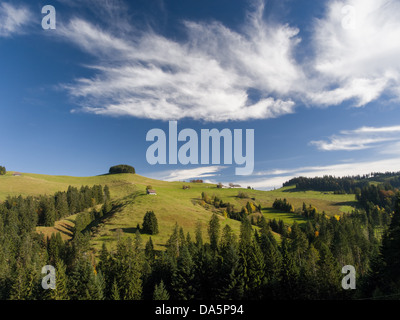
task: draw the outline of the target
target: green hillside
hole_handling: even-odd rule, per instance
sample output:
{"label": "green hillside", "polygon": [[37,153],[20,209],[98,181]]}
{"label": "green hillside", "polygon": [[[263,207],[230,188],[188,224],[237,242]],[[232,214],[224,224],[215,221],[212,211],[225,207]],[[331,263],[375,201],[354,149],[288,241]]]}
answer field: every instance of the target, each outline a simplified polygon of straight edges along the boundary
{"label": "green hillside", "polygon": [[[13,176],[13,172],[9,172],[4,176],[0,176],[0,201],[5,200],[8,195],[31,195],[52,194],[58,191],[65,191],[70,186],[79,187],[83,185],[109,185],[112,199],[119,209],[112,215],[99,224],[92,234],[93,249],[99,250],[104,241],[111,247],[122,231],[124,235],[134,237],[137,224],[141,225],[146,211],[153,210],[157,216],[160,233],[151,237],[157,250],[163,248],[176,223],[193,236],[198,221],[203,225],[203,235],[206,236],[208,222],[212,215],[212,210],[207,209],[199,204],[202,192],[217,196],[225,202],[229,202],[239,209],[250,200],[256,204],[261,204],[263,215],[268,219],[281,219],[287,224],[291,224],[295,221],[302,223],[307,220],[301,216],[293,213],[286,213],[277,211],[272,208],[273,201],[278,198],[285,198],[296,208],[302,207],[304,201],[307,205],[312,204],[320,212],[324,211],[329,215],[336,215],[350,211],[355,204],[354,195],[342,194],[334,194],[330,192],[302,191],[297,191],[291,186],[272,191],[264,191],[241,189],[218,189],[216,185],[199,183],[165,182],[144,177],[137,174],[122,174],[87,177],[52,176],[46,175],[23,173],[19,176]],[[74,222],[74,215],[57,222],[53,228],[38,227],[38,231],[48,235],[54,232],[61,232],[64,239],[69,238]],[[240,228],[240,222],[220,216],[221,227],[228,223],[238,235]],[[150,184],[156,191],[158,195],[146,195],[146,188]],[[249,198],[241,199],[237,197],[239,191],[245,192]],[[149,235],[143,235],[144,242],[148,240]],[[190,189],[182,189],[183,185],[189,185]]]}

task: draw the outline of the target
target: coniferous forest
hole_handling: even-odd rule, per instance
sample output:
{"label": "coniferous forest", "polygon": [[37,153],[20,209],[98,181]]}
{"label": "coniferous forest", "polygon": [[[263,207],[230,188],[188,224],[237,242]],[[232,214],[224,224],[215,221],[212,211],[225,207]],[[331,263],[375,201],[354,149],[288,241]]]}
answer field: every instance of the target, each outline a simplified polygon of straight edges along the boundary
{"label": "coniferous forest", "polygon": [[[281,223],[277,228],[263,217],[255,223],[242,215],[240,234],[236,235],[228,225],[221,229],[218,214],[213,214],[207,225],[197,225],[195,234],[186,233],[177,223],[163,251],[156,251],[151,238],[144,244],[140,233],[153,234],[158,233],[157,212],[148,211],[143,220],[143,228],[137,230],[134,238],[121,236],[113,250],[105,244],[96,256],[90,249],[90,223],[100,220],[114,210],[108,187],[94,186],[79,189],[70,187],[67,192],[59,192],[52,196],[32,197],[10,197],[0,205],[0,299],[5,300],[202,300],[321,299],[361,299],[366,298],[383,299],[387,298],[396,299],[400,298],[400,196],[398,190],[386,190],[370,186],[362,189],[357,197],[362,208],[340,217],[329,217],[304,204],[301,213],[309,218],[306,224],[300,226],[296,223],[289,226]],[[37,225],[53,225],[55,220],[81,211],[77,218],[72,240],[63,242],[59,232],[48,239],[34,231]],[[345,290],[342,286],[342,268],[346,265],[355,266],[357,290]],[[44,265],[54,266],[56,271],[55,289],[44,290],[41,284],[44,276],[41,272]],[[277,206],[292,207],[285,201],[275,201]],[[383,190],[387,193],[383,200],[379,196]],[[272,231],[280,233],[280,237],[276,237]],[[101,205],[100,212],[94,208]]]}

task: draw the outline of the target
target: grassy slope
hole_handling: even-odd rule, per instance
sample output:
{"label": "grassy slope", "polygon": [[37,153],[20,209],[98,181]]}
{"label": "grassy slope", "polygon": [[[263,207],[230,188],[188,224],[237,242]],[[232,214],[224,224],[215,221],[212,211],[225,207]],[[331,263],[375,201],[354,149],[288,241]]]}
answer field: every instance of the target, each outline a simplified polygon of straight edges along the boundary
{"label": "grassy slope", "polygon": [[[194,232],[197,221],[201,222],[203,226],[203,235],[206,239],[206,227],[212,213],[196,203],[202,192],[218,195],[225,202],[230,202],[239,209],[250,199],[237,199],[238,189],[217,189],[215,185],[201,184],[190,184],[192,189],[182,190],[183,182],[167,182],[150,179],[139,175],[124,174],[87,177],[52,176],[33,174],[24,174],[20,177],[13,177],[11,172],[4,176],[0,176],[0,201],[5,199],[9,195],[28,195],[51,194],[60,190],[66,190],[70,184],[77,187],[82,185],[107,184],[110,188],[112,198],[121,204],[121,209],[103,223],[99,227],[93,238],[93,247],[98,250],[104,241],[109,244],[113,244],[117,236],[116,230],[120,229],[128,236],[134,236],[137,224],[141,224],[146,211],[153,210],[158,218],[160,233],[151,237],[157,249],[161,249],[171,233],[176,222],[194,237]],[[287,224],[292,224],[295,220],[300,223],[304,221],[300,216],[275,211],[271,208],[273,201],[277,198],[285,198],[297,208],[301,207],[303,203],[314,205],[320,212],[324,211],[331,215],[349,211],[354,204],[354,195],[337,195],[312,191],[302,192],[295,192],[293,187],[286,187],[278,190],[270,191],[244,190],[247,194],[263,207],[263,214],[269,219],[275,218],[284,220]],[[65,240],[69,237],[74,218],[73,216],[57,223],[54,228],[37,228],[46,234],[59,231]],[[220,217],[222,227],[228,223],[238,235],[241,224],[237,221]],[[145,189],[148,184],[158,191],[156,196],[146,195]],[[148,240],[148,235],[143,235],[144,242]]]}

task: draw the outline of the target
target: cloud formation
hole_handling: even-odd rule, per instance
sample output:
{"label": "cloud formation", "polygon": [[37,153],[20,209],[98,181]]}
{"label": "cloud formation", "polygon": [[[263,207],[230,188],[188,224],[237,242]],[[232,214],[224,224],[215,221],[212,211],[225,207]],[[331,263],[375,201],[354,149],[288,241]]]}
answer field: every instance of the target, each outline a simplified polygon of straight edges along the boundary
{"label": "cloud formation", "polygon": [[[325,106],[338,105],[346,101],[354,101],[353,105],[357,107],[363,106],[387,93],[393,98],[400,99],[400,19],[400,2],[393,0],[327,0],[325,14],[311,23],[312,36],[306,44],[300,37],[300,29],[285,23],[269,22],[264,19],[265,2],[261,0],[252,1],[244,22],[237,30],[233,30],[216,21],[182,21],[182,29],[187,33],[184,40],[171,39],[156,33],[149,28],[133,25],[128,4],[122,0],[89,0],[84,3],[74,0],[57,0],[75,11],[83,6],[82,12],[92,12],[91,20],[74,15],[62,25],[58,21],[57,34],[93,56],[93,64],[85,67],[92,70],[92,76],[78,79],[62,86],[80,107],[75,109],[97,114],[167,120],[187,118],[210,121],[241,121],[272,118],[295,112],[296,105],[302,102],[310,106]],[[8,37],[26,32],[26,28],[32,21],[32,13],[28,7],[4,2],[0,4],[0,37]],[[301,61],[296,57],[300,45],[309,56]]]}
{"label": "cloud formation", "polygon": [[0,4],[0,37],[9,37],[16,34],[20,34],[26,31],[24,27],[31,23],[31,14],[28,8],[21,6],[20,7],[4,2]]}
{"label": "cloud formation", "polygon": [[389,172],[400,171],[400,158],[397,157],[387,159],[371,161],[357,162],[352,161],[347,163],[322,166],[299,167],[299,168],[276,170],[276,175],[272,174],[257,178],[239,181],[237,182],[243,186],[250,186],[256,189],[268,190],[282,187],[283,183],[295,177],[299,177],[300,176],[312,178],[317,176],[321,177],[326,175],[330,175],[338,177],[361,175],[368,173],[379,172]]}
{"label": "cloud formation", "polygon": [[319,150],[328,151],[334,151],[345,150],[350,151],[374,148],[385,146],[386,151],[390,150],[387,144],[389,141],[392,145],[394,141],[400,143],[400,126],[389,126],[387,127],[363,127],[353,130],[345,130],[340,132],[340,134],[331,136],[328,140],[323,140],[311,141],[310,144],[316,146]]}
{"label": "cloud formation", "polygon": [[[66,25],[58,28],[59,34],[95,57],[98,64],[90,66],[96,73],[93,77],[79,79],[63,87],[82,104],[84,111],[106,115],[129,115],[133,117],[167,120],[187,118],[210,121],[246,120],[271,118],[294,112],[294,102],[290,97],[280,98],[279,96],[288,95],[303,76],[292,55],[293,48],[301,41],[297,36],[299,30],[285,25],[267,25],[262,19],[262,5],[255,12],[250,13],[242,34],[235,32],[217,22],[205,23],[186,21],[183,24],[187,34],[187,42],[177,42],[149,31],[138,33],[116,35],[109,31],[100,28],[82,19],[74,18]],[[256,91],[259,96],[255,98],[251,93]]]}
{"label": "cloud formation", "polygon": [[[187,41],[177,42],[147,30],[114,34],[109,30],[103,30],[82,19],[74,18],[60,30],[61,35],[95,57],[99,64],[90,66],[96,74],[90,78],[83,78],[64,86],[83,106],[84,111],[106,115],[129,115],[135,117],[166,120],[188,118],[216,121],[264,119],[276,117],[294,112],[297,100],[313,106],[339,105],[345,101],[354,100],[354,106],[361,107],[377,99],[386,91],[400,98],[399,82],[400,78],[400,44],[398,40],[400,36],[400,4],[392,0],[365,0],[327,1],[325,16],[314,21],[310,47],[310,58],[305,62],[301,63],[295,59],[296,48],[301,44],[298,28],[283,24],[269,23],[263,20],[264,1],[256,1],[240,31],[234,31],[217,22],[202,22],[184,21],[183,26],[187,34]],[[115,7],[104,11],[116,12]]]}
{"label": "cloud formation", "polygon": [[191,179],[203,179],[209,177],[213,177],[218,176],[220,171],[226,167],[220,166],[208,166],[206,167],[199,167],[191,169],[180,169],[161,172],[155,174],[157,179],[168,181],[185,181]]}
{"label": "cloud formation", "polygon": [[313,65],[316,80],[320,83],[320,87],[308,93],[308,97],[315,103],[325,105],[336,105],[353,98],[355,106],[359,107],[377,99],[386,91],[393,94],[398,98],[399,94],[398,88],[400,79],[400,44],[398,40],[400,36],[400,21],[398,17],[400,13],[400,2],[393,0],[336,0],[328,2],[325,17],[318,19],[314,25],[313,45],[315,54]]}

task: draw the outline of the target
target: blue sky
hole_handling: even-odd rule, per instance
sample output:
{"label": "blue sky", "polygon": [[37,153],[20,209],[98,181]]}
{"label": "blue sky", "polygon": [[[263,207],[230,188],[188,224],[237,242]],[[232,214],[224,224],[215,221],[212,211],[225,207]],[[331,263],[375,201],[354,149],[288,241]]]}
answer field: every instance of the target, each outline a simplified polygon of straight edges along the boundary
{"label": "blue sky", "polygon": [[[83,1],[59,0],[50,2],[32,1],[1,1],[0,6],[0,132],[1,138],[0,163],[9,170],[47,174],[87,176],[105,173],[111,165],[123,163],[133,165],[139,174],[165,180],[185,180],[198,177],[211,182],[234,182],[260,189],[270,189],[295,176],[348,175],[400,170],[400,58],[400,2],[390,0],[343,0],[329,1],[293,0],[280,1],[238,0],[165,0],[143,1],[95,0]],[[152,143],[146,141],[146,133],[153,128],[160,128],[168,132],[168,120],[178,120],[178,129],[190,128],[199,133],[201,129],[255,129],[255,164],[253,175],[235,176],[235,165],[149,165],[146,160],[146,150]],[[56,30],[42,29],[42,7],[49,4],[56,9]]]}

